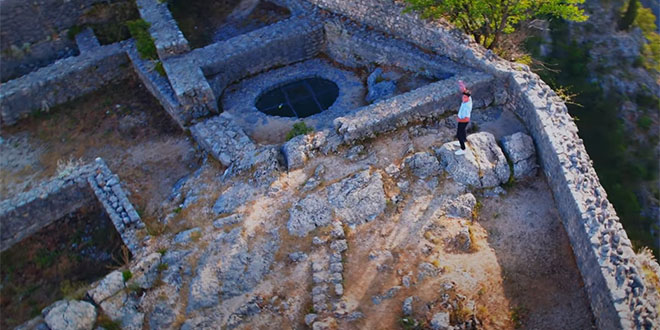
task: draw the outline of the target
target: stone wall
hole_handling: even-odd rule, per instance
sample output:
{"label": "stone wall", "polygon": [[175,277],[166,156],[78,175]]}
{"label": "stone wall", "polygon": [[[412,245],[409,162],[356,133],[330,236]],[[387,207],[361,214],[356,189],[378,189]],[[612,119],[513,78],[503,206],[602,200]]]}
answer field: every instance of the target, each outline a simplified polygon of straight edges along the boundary
{"label": "stone wall", "polygon": [[[0,50],[0,61],[2,61],[2,65],[0,65],[0,82],[3,83],[27,74],[41,68],[49,65],[60,59],[78,55],[79,52],[74,41],[68,39],[65,33],[60,33],[55,40],[46,40],[30,43],[24,43],[17,45],[11,45],[6,49]],[[4,32],[4,26],[0,30]]]}
{"label": "stone wall", "polygon": [[221,91],[231,83],[273,67],[285,65],[314,57],[323,49],[324,41],[323,24],[312,16],[303,18],[294,17],[231,39],[213,44],[203,48],[193,50],[189,55],[190,61],[194,61],[200,65],[205,76],[210,77],[213,90]]}
{"label": "stone wall", "polygon": [[444,56],[428,54],[406,41],[392,38],[378,31],[368,31],[365,26],[359,26],[349,21],[343,23],[339,18],[325,22],[326,51],[330,57],[344,65],[351,67],[367,67],[373,64],[395,66],[411,72],[418,73],[432,79],[445,79],[459,72],[463,69],[455,62]]}
{"label": "stone wall", "polygon": [[142,238],[146,236],[145,226],[136,210],[128,199],[126,194],[121,186],[118,175],[112,173],[105,163],[101,158],[96,158],[94,165],[94,170],[91,174],[86,176],[88,186],[94,192],[93,196],[99,201],[110,218],[128,249],[135,255],[141,251],[142,243]]}
{"label": "stone wall", "polygon": [[445,25],[422,20],[415,14],[404,14],[402,5],[393,1],[357,0],[348,2],[340,0],[309,0],[322,8],[345,16],[448,57],[457,62],[495,75],[499,80],[498,85],[506,86],[509,99],[508,106],[522,117],[534,139],[543,167],[572,246],[599,329],[615,329],[654,328],[657,324],[657,311],[645,297],[646,291],[628,238],[596,175],[574,123],[565,105],[545,83],[525,66],[507,62],[471,42],[469,37],[456,31]]}
{"label": "stone wall", "polygon": [[111,45],[99,47],[92,51],[85,52],[75,57],[69,57],[17,79],[12,80],[0,86],[0,126],[11,125],[20,119],[26,117],[34,111],[47,111],[51,107],[61,104],[96,90],[107,84],[124,78],[130,73],[127,56],[122,43],[117,43]]}
{"label": "stone wall", "polygon": [[101,3],[115,2],[119,0],[37,0],[33,1],[17,0],[2,0],[0,4],[0,20],[2,27],[0,34],[0,57],[3,63],[0,67],[0,81],[6,81],[28,73],[38,68],[51,64],[56,60],[71,56],[75,56],[78,52],[74,41],[67,37],[67,29],[77,24],[80,16],[96,4]]}
{"label": "stone wall", "polygon": [[173,90],[167,77],[163,76],[155,70],[155,64],[151,61],[142,59],[139,55],[133,41],[130,41],[126,48],[128,56],[138,77],[143,83],[145,87],[159,102],[179,126],[183,129],[188,122],[192,119],[190,112],[184,111]]}
{"label": "stone wall", "polygon": [[346,116],[335,119],[334,124],[336,130],[345,143],[372,137],[379,133],[390,131],[413,122],[417,122],[427,119],[440,117],[449,111],[457,109],[460,105],[461,100],[457,82],[460,78],[473,92],[473,103],[475,108],[480,108],[491,105],[495,101],[493,97],[493,76],[481,73],[464,73],[459,76],[433,83],[406,93],[366,106]]}
{"label": "stone wall", "polygon": [[183,34],[179,29],[177,24],[168,8],[167,1],[153,0],[137,0],[138,9],[142,18],[147,22],[151,24],[149,31],[154,41],[159,57],[163,59],[190,51],[189,45]]}
{"label": "stone wall", "polygon": [[44,227],[88,203],[99,202],[112,221],[125,244],[134,255],[140,252],[142,246],[140,237],[146,233],[139,234],[145,227],[136,211],[128,199],[120,184],[118,177],[113,174],[102,159],[98,158],[94,163],[62,172],[58,176],[34,189],[18,195],[11,199],[0,201],[0,225],[2,229],[0,236],[0,251],[4,251],[23,239],[35,233]]}
{"label": "stone wall", "polygon": [[91,171],[91,167],[84,167],[65,177],[54,179],[28,192],[20,194],[14,198],[0,202],[0,222],[2,229],[0,233],[0,251],[4,251],[14,244],[31,235],[58,219],[77,210],[84,205],[94,200],[85,178]]}
{"label": "stone wall", "polygon": [[186,117],[195,118],[200,118],[208,115],[213,112],[217,114],[218,110],[217,101],[209,84],[201,69],[194,61],[190,61],[188,57],[179,56],[167,59],[163,61],[164,69],[167,75],[177,99],[182,106],[182,110]]}

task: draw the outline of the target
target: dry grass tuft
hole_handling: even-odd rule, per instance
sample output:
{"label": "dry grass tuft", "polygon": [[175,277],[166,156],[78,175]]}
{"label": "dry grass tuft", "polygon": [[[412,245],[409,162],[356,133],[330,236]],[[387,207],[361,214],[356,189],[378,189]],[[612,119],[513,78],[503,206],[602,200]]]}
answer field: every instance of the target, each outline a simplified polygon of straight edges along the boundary
{"label": "dry grass tuft", "polygon": [[76,159],[71,157],[67,160],[61,159],[57,160],[56,169],[56,176],[59,178],[63,178],[70,175],[77,169],[84,165],[84,161],[80,158]]}

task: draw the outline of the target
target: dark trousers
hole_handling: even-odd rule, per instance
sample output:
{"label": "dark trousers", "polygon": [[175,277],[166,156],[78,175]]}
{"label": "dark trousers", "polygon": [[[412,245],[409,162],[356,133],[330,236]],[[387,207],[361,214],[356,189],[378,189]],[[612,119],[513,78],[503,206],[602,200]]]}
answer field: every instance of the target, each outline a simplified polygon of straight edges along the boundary
{"label": "dark trousers", "polygon": [[467,128],[468,122],[459,122],[458,124],[456,136],[460,144],[462,150],[465,150],[465,143],[467,139],[466,126]]}

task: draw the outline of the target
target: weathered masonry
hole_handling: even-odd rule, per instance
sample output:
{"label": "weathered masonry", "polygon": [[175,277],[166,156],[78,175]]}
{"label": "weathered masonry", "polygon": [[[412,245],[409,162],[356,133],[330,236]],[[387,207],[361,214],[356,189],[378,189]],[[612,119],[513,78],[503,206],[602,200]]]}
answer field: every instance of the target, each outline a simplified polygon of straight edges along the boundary
{"label": "weathered masonry", "polygon": [[141,241],[140,237],[144,237],[145,233],[140,233],[145,227],[138,214],[128,199],[119,181],[118,176],[112,173],[101,158],[97,158],[94,163],[70,170],[49,181],[43,183],[37,188],[0,202],[0,225],[2,229],[0,239],[0,251],[3,251],[65,215],[76,211],[86,204],[98,201],[108,215],[125,244],[134,255],[138,254],[141,249]]}
{"label": "weathered masonry", "polygon": [[[516,113],[524,122],[533,139],[576,258],[597,324],[599,329],[632,329],[653,327],[658,312],[645,297],[646,289],[642,283],[631,244],[596,174],[574,123],[561,99],[527,66],[510,63],[473,44],[468,37],[442,25],[421,20],[417,15],[403,12],[403,4],[389,0],[280,0],[276,2],[292,11],[289,18],[248,33],[192,50],[165,4],[157,0],[137,0],[140,15],[147,22],[166,76],[157,74],[154,61],[140,59],[133,40],[101,46],[88,34],[54,47],[71,50],[50,54],[40,68],[8,81],[0,87],[0,126],[10,125],[30,114],[76,98],[130,73],[131,67],[149,90],[183,129],[190,129],[195,139],[232,172],[246,169],[254,165],[267,167],[275,165],[279,146],[259,147],[238,123],[238,118],[229,111],[218,116],[219,103],[235,104],[237,98],[226,93],[229,86],[246,78],[265,84],[266,78],[253,76],[274,68],[293,65],[304,67],[322,54],[346,67],[368,66],[372,63],[382,63],[422,73],[435,80],[430,84],[368,105],[350,104],[334,118],[317,116],[326,121],[317,145],[330,149],[340,144],[350,144],[411,123],[443,116],[457,105],[455,82],[460,78],[474,88],[475,108],[502,105]],[[76,205],[62,202],[69,198],[83,202],[93,197],[112,204],[111,195],[122,203],[124,212],[109,204],[115,215],[113,221],[117,227],[139,228],[121,194],[110,194],[117,185],[84,171],[80,175],[52,181],[50,190],[2,203],[3,247],[35,230],[21,221],[32,213],[53,209],[43,222]],[[13,30],[20,18],[31,13],[17,1],[4,1],[2,5],[4,31]],[[17,40],[3,38],[3,49],[26,52],[20,40],[47,40],[44,36],[17,27]],[[50,24],[59,32],[71,26],[58,8],[42,18],[39,24]],[[74,17],[78,11],[68,6],[88,6],[96,2],[77,0],[66,3]],[[16,9],[16,18],[8,18],[8,9]],[[44,9],[56,2],[41,0]]]}

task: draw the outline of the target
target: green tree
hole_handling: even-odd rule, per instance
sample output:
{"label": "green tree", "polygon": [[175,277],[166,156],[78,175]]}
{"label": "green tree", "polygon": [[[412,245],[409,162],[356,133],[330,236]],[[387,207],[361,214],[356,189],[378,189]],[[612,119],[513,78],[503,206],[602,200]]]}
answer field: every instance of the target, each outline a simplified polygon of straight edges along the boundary
{"label": "green tree", "polygon": [[648,42],[646,44],[642,45],[641,54],[644,60],[644,66],[648,69],[654,69],[660,72],[660,34],[657,33],[656,17],[649,8],[642,7],[637,10],[637,15],[634,21],[634,25],[639,27],[642,31]]}
{"label": "green tree", "polygon": [[503,35],[513,32],[520,23],[536,17],[547,16],[559,17],[567,20],[581,22],[587,19],[582,9],[577,6],[585,0],[405,0],[408,4],[408,10],[414,10],[420,12],[422,17],[431,19],[446,18],[453,24],[474,37],[476,41],[489,49],[496,49]]}
{"label": "green tree", "polygon": [[619,29],[622,30],[628,30],[635,20],[637,16],[637,12],[639,5],[639,4],[638,0],[629,0],[627,8],[619,23]]}

